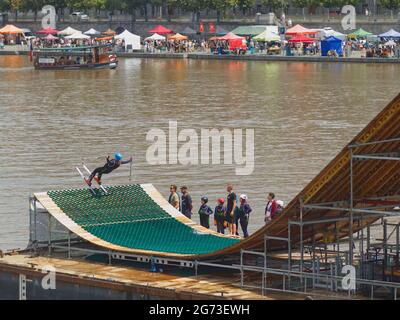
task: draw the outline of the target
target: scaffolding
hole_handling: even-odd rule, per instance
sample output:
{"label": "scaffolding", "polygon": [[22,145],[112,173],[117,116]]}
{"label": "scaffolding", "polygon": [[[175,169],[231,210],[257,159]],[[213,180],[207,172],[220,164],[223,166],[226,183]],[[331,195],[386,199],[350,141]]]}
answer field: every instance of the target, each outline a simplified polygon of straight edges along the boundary
{"label": "scaffolding", "polygon": [[[375,288],[385,288],[393,299],[397,299],[397,292],[400,287],[400,264],[399,260],[400,250],[400,222],[392,223],[387,221],[387,217],[400,217],[400,197],[396,196],[386,196],[363,199],[363,203],[372,203],[373,205],[361,208],[355,206],[356,199],[354,193],[354,161],[400,161],[400,152],[365,154],[360,154],[355,152],[356,147],[400,141],[400,137],[386,140],[352,144],[348,146],[349,150],[349,170],[350,190],[349,199],[338,201],[310,204],[304,204],[300,197],[299,220],[288,220],[287,238],[265,235],[264,240],[264,251],[241,250],[239,269],[241,273],[241,287],[257,287],[243,283],[244,271],[261,272],[262,278],[261,290],[263,294],[268,291],[274,291],[310,294],[309,289],[325,289],[331,292],[347,291],[348,298],[357,293],[368,294],[373,300]],[[304,228],[308,226],[312,229],[315,224],[333,226],[334,233],[333,240],[316,241],[314,231],[311,236],[304,240]],[[269,252],[267,246],[269,240],[281,241],[287,244],[286,262],[282,264],[283,260],[274,258],[274,252]],[[313,210],[335,211],[349,215],[344,216],[320,219],[304,219],[304,213]],[[371,243],[371,229],[377,224],[368,224],[363,228],[368,219],[377,220],[382,228],[382,240],[375,243]],[[341,222],[348,222],[347,238],[340,240],[340,235],[344,231],[339,228]],[[299,242],[294,244],[291,234],[295,227],[299,228]],[[262,259],[253,259],[253,264],[246,264],[245,255],[260,257]],[[269,266],[267,262],[276,263],[281,263],[280,269]],[[355,238],[353,228],[356,223],[360,227]],[[273,275],[278,280],[268,286],[267,279],[273,279]],[[355,286],[347,286],[344,282],[352,280]],[[298,254],[299,258],[295,261],[292,254],[295,250]],[[343,270],[350,270],[353,266],[355,273],[351,274]],[[358,255],[354,252],[358,245]]]}
{"label": "scaffolding", "polygon": [[[55,250],[66,253],[69,260],[74,255],[86,255],[97,254],[106,255],[110,264],[115,260],[121,260],[145,263],[153,263],[193,269],[196,277],[200,268],[224,268],[240,274],[239,286],[261,291],[263,295],[269,292],[279,292],[329,298],[352,298],[369,296],[372,300],[377,297],[377,290],[384,291],[386,298],[397,299],[398,291],[400,287],[400,221],[393,222],[387,221],[391,217],[400,217],[400,195],[356,199],[354,192],[354,162],[359,161],[400,161],[400,152],[365,154],[355,152],[356,147],[400,141],[400,138],[348,145],[350,190],[348,199],[321,203],[305,203],[300,197],[299,204],[299,218],[288,221],[286,238],[265,234],[263,249],[255,250],[240,249],[240,252],[229,257],[223,257],[213,260],[188,260],[133,254],[98,248],[81,239],[63,226],[45,210],[38,207],[36,197],[30,197],[30,243],[29,248],[36,252],[40,249],[46,248],[50,257]],[[337,212],[344,214],[320,219],[303,218],[307,212],[319,210]],[[281,242],[287,251],[278,253],[268,248],[269,241]],[[331,237],[321,237],[321,228],[314,228],[315,225],[325,225],[333,230]],[[382,239],[372,242],[371,228],[382,228]],[[246,273],[260,274],[259,281],[246,282]],[[298,228],[299,232],[296,238],[292,236],[294,228]],[[356,202],[369,205],[357,208]],[[311,230],[305,238],[304,228]],[[348,225],[344,231],[340,226],[344,224]],[[376,223],[370,224],[371,219]],[[353,226],[357,226],[356,233]]]}

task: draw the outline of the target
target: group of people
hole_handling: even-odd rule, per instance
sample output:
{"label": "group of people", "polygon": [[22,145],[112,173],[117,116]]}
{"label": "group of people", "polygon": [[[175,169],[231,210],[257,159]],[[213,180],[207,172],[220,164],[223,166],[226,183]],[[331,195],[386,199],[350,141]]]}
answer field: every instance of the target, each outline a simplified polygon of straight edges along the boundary
{"label": "group of people", "polygon": [[143,48],[145,52],[156,53],[166,52],[173,53],[180,53],[203,52],[208,52],[208,43],[204,40],[193,40],[189,39],[187,40],[172,41],[162,40],[145,40],[143,43]]}
{"label": "group of people", "polygon": [[[217,199],[214,209],[211,205],[207,196],[202,196],[200,200],[201,204],[197,212],[202,226],[206,228],[210,228],[210,219],[213,214],[213,221],[218,233],[224,234],[227,228],[228,234],[235,237],[239,236],[239,225],[245,238],[249,236],[248,227],[250,215],[253,211],[249,203],[247,195],[242,194],[238,197],[233,188],[233,184],[228,184],[226,189],[227,193],[226,197],[221,197]],[[193,214],[193,201],[187,186],[180,186],[181,196],[178,195],[176,185],[170,185],[170,193],[168,201],[172,206],[183,213],[187,218],[191,219]],[[267,202],[265,210],[265,223],[269,223],[273,218],[283,210],[283,201],[276,201],[274,193],[270,192],[267,196]]]}

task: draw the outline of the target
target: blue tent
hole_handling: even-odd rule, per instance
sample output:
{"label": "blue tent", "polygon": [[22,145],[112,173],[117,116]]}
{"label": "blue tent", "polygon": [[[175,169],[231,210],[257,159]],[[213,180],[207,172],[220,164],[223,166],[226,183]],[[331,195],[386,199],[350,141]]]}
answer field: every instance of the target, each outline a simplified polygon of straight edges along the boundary
{"label": "blue tent", "polygon": [[341,56],[343,55],[342,48],[342,40],[339,39],[333,36],[330,36],[321,41],[321,54],[322,56],[326,56],[328,55],[328,51],[333,50],[335,50],[338,55]]}
{"label": "blue tent", "polygon": [[395,29],[390,29],[390,30],[384,33],[380,34],[379,33],[379,37],[384,38],[400,38],[400,33],[394,30]]}

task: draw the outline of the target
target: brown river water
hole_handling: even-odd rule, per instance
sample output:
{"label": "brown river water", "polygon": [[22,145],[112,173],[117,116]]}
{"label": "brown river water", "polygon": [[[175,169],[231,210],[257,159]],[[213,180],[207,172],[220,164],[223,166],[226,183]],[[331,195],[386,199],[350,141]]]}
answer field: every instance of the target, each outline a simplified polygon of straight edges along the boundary
{"label": "brown river water", "polygon": [[[227,182],[234,183],[236,192],[247,194],[254,210],[250,222],[250,231],[254,232],[262,225],[266,193],[272,191],[286,203],[300,191],[334,156],[356,134],[399,92],[398,78],[400,65],[285,62],[257,62],[133,59],[121,59],[117,70],[61,71],[34,71],[26,57],[0,55],[0,249],[24,247],[28,239],[28,198],[31,193],[56,189],[84,187],[74,167],[84,159],[90,168],[103,164],[103,157],[117,150],[126,156],[133,155],[132,183],[153,183],[166,197],[170,183],[189,186],[197,212],[201,195],[208,195],[213,206],[217,197],[224,196]],[[179,129],[218,129],[253,128],[255,133],[255,166],[252,175],[240,176],[235,174],[236,164],[212,165],[151,165],[146,160],[146,152],[151,143],[145,139],[150,128],[159,128],[168,132],[169,120],[177,121]],[[129,166],[123,166],[103,179],[105,184],[129,184]]]}

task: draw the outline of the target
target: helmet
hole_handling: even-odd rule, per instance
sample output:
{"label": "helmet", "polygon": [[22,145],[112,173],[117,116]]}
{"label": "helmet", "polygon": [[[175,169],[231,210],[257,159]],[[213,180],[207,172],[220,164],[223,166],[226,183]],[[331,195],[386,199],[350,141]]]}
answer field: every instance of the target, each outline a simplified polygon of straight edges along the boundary
{"label": "helmet", "polygon": [[205,203],[209,202],[208,201],[208,197],[204,196],[201,197],[201,201],[203,201]]}
{"label": "helmet", "polygon": [[118,152],[117,151],[114,155],[115,159],[119,161],[122,160],[122,155]]}
{"label": "helmet", "polygon": [[222,204],[224,203],[225,199],[221,197],[220,199],[219,197],[217,201]]}
{"label": "helmet", "polygon": [[247,195],[243,194],[241,194],[240,197],[240,199],[247,200],[248,199]]}

